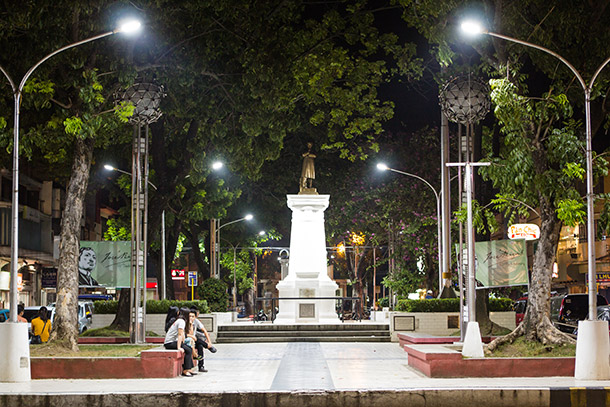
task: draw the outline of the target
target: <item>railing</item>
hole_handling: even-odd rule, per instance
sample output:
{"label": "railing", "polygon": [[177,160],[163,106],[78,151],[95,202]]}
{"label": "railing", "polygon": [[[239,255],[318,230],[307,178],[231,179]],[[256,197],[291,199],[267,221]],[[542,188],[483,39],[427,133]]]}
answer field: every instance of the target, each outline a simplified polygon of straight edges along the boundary
{"label": "railing", "polygon": [[257,297],[255,300],[255,313],[253,321],[256,322],[258,318],[259,303],[262,302],[264,307],[264,303],[271,302],[271,321],[274,322],[279,311],[276,308],[275,302],[278,301],[279,306],[279,301],[304,300],[336,300],[335,309],[339,318],[342,322],[347,319],[362,320],[362,316],[358,311],[360,308],[358,303],[362,300],[357,297],[271,297],[273,298],[265,297]]}

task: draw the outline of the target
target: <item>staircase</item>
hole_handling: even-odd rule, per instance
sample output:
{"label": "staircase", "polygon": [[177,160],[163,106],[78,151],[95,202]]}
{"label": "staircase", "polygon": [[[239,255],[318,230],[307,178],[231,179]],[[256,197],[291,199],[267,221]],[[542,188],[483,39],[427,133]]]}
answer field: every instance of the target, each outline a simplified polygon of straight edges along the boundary
{"label": "staircase", "polygon": [[264,323],[241,323],[233,325],[218,326],[217,343],[240,343],[263,342],[390,342],[389,324],[351,323],[320,325],[310,324],[276,325],[266,322]]}

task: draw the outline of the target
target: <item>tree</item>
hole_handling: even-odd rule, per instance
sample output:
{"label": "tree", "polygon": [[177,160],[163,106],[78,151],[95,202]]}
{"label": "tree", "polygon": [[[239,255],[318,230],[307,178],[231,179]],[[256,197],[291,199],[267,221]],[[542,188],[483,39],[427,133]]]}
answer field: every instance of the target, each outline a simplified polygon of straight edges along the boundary
{"label": "tree", "polygon": [[[150,241],[155,241],[161,209],[174,216],[169,222],[170,236],[180,233],[187,235],[193,247],[207,241],[208,219],[227,217],[227,209],[239,198],[245,180],[254,181],[260,178],[264,163],[278,158],[286,139],[299,139],[313,134],[321,141],[317,146],[338,151],[346,158],[355,159],[376,150],[376,138],[381,131],[381,123],[392,116],[392,103],[380,100],[377,88],[394,73],[404,73],[411,69],[415,47],[399,45],[395,34],[381,34],[374,24],[377,10],[365,2],[312,3],[293,0],[264,2],[253,7],[250,1],[230,2],[182,2],[178,8],[173,1],[163,1],[148,5],[145,11],[151,41],[134,48],[133,57],[140,80],[153,80],[165,86],[167,95],[162,104],[163,118],[152,126],[151,164],[152,180],[160,189],[151,195],[149,219]],[[224,180],[210,176],[209,166],[211,159],[224,156],[229,174]],[[205,277],[209,275],[201,251],[196,257],[200,273]]]}
{"label": "tree", "polygon": [[[499,191],[496,203],[499,210],[510,211],[516,202],[526,204],[517,207],[521,214],[530,207],[538,207],[541,223],[541,237],[535,253],[528,299],[528,309],[523,323],[510,335],[491,344],[490,349],[519,335],[548,344],[571,343],[571,339],[557,331],[550,323],[550,304],[551,272],[562,222],[569,224],[582,222],[584,205],[578,187],[584,172],[582,141],[584,137],[582,123],[572,118],[572,109],[568,99],[576,106],[582,106],[582,93],[574,81],[572,73],[560,62],[546,54],[497,39],[473,42],[473,46],[490,76],[508,78],[495,81],[492,96],[496,105],[495,113],[498,123],[497,131],[491,133],[501,144],[500,152],[496,154],[489,153],[487,158],[496,164],[483,172]],[[576,64],[577,69],[589,74],[606,55],[605,44],[610,38],[601,20],[608,12],[608,2],[580,3],[576,6],[532,0],[512,3],[497,0],[480,2],[476,12],[485,17],[488,29],[540,44],[554,50]],[[460,57],[456,51],[467,53],[466,48],[456,40],[457,27],[453,22],[473,11],[463,1],[437,2],[415,5],[410,1],[400,1],[404,8],[404,19],[416,26],[431,41],[438,44],[439,62],[446,65]],[[595,129],[608,120],[606,106],[599,100],[594,103]],[[532,64],[531,74],[537,77],[537,81],[529,81],[520,71],[526,62]],[[606,160],[596,157],[596,176],[605,173]],[[598,94],[608,89],[608,80],[602,80],[598,85]],[[528,83],[535,89],[535,96],[529,96]]]}
{"label": "tree", "polygon": [[[114,84],[118,83],[118,76],[106,74],[113,58],[113,47],[103,47],[101,40],[63,53],[45,62],[23,88],[26,95],[22,110],[27,119],[22,121],[24,150],[28,157],[43,157],[55,170],[52,174],[67,178],[65,208],[62,215],[56,315],[52,339],[72,349],[77,349],[78,247],[83,204],[94,148],[106,146],[121,138],[122,133],[116,130],[120,123],[126,121],[130,109],[114,108],[108,97]],[[52,5],[20,4],[18,10],[5,10],[18,18],[10,18],[3,22],[1,41],[5,50],[2,65],[13,71],[22,72],[52,50],[109,29],[101,18],[109,2],[98,2],[95,7],[85,7],[79,2],[58,1]],[[116,39],[107,39],[104,43],[116,44]],[[3,144],[8,144],[10,139],[4,137]]]}

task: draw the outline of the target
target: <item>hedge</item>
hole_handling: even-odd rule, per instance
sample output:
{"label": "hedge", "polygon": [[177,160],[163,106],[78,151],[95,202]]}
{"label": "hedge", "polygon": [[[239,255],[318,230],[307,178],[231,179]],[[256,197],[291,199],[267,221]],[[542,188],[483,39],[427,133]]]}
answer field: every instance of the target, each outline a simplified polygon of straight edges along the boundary
{"label": "hedge", "polygon": [[[198,307],[199,312],[203,314],[211,312],[206,300],[185,301],[171,300],[147,300],[146,305],[146,310],[147,314],[167,314],[170,306],[175,306],[179,308],[185,307],[189,308],[194,305]],[[99,314],[116,314],[118,307],[118,301],[114,300],[107,301],[94,301],[94,313]]]}
{"label": "hedge", "polygon": [[[398,301],[396,309],[398,311],[411,312],[459,312],[459,298],[449,298],[447,299],[433,299],[415,300],[403,299]],[[512,311],[513,300],[506,298],[489,298],[489,311],[493,312]]]}

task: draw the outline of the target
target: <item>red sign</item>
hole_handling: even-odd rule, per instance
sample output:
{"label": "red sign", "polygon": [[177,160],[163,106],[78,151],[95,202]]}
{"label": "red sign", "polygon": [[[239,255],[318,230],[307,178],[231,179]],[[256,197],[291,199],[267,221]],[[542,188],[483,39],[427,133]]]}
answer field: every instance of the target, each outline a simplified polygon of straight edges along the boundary
{"label": "red sign", "polygon": [[146,284],[146,288],[149,289],[156,289],[157,287],[157,283],[155,282],[147,282]]}
{"label": "red sign", "polygon": [[185,278],[185,270],[183,269],[179,270],[177,269],[173,269],[172,271],[171,269],[172,280],[184,280]]}
{"label": "red sign", "polygon": [[514,224],[509,227],[508,232],[508,236],[510,240],[516,239],[535,240],[540,237],[540,230],[538,226],[534,224]]}

